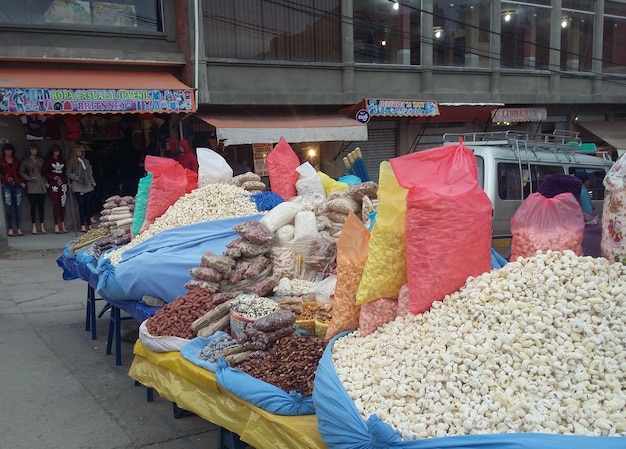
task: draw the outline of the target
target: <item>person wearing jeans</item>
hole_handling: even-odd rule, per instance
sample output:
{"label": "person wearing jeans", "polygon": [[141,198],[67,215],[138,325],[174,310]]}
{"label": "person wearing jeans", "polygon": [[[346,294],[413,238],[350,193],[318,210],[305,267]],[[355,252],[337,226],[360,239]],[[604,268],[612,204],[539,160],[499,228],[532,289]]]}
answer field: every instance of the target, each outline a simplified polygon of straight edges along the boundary
{"label": "person wearing jeans", "polygon": [[19,174],[20,160],[14,156],[15,148],[13,144],[7,143],[2,146],[2,156],[0,156],[0,179],[2,186],[2,195],[6,213],[8,236],[22,236],[21,223],[21,208],[22,190],[26,184]]}
{"label": "person wearing jeans", "polygon": [[91,164],[84,156],[84,150],[82,146],[78,145],[74,147],[71,157],[68,162],[68,176],[71,182],[71,188],[77,200],[79,211],[81,227],[81,232],[87,232],[87,228],[91,229],[90,219],[92,215],[93,207],[93,193],[96,185]]}
{"label": "person wearing jeans", "polygon": [[[48,183],[43,175],[42,171],[44,164],[44,159],[40,156],[38,145],[31,143],[28,147],[29,156],[20,163],[19,172],[20,176],[25,180],[26,186],[26,190],[30,204],[30,210],[32,225],[32,234],[46,233],[44,222],[44,207]],[[39,220],[40,226],[39,232],[36,225]]]}

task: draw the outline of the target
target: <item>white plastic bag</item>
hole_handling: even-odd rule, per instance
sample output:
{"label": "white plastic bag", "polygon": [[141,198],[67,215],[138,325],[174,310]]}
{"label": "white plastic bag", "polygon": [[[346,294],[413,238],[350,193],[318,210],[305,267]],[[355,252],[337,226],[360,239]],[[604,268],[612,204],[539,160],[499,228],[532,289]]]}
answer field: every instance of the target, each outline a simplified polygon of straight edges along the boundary
{"label": "white plastic bag", "polygon": [[233,177],[233,170],[225,159],[220,155],[209,148],[199,147],[196,151],[199,166],[198,173],[198,187],[203,187],[212,183],[230,183]]}
{"label": "white plastic bag", "polygon": [[326,303],[331,302],[335,291],[337,280],[337,276],[333,275],[326,278],[321,281],[315,286],[313,290],[316,295],[315,300],[319,303]]}
{"label": "white plastic bag", "polygon": [[139,331],[139,339],[144,346],[149,350],[153,352],[171,352],[180,351],[180,348],[191,340],[186,339],[174,336],[152,336],[147,329],[146,320],[140,324]]}
{"label": "white plastic bag", "polygon": [[324,187],[314,167],[308,162],[304,162],[295,170],[299,173],[299,178],[296,182],[296,189],[299,196],[308,196],[321,195],[324,199],[326,196]]}

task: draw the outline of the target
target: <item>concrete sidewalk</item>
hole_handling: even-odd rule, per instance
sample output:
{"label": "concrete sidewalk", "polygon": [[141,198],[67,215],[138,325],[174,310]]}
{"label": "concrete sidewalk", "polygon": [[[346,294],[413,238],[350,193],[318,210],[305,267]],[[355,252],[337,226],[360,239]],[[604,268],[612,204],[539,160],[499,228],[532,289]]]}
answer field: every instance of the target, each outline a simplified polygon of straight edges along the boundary
{"label": "concrete sidewalk", "polygon": [[9,238],[9,250],[0,253],[0,402],[0,447],[9,449],[137,449],[141,448],[162,449],[217,449],[217,427],[196,416],[174,419],[172,403],[156,395],[153,403],[146,402],[146,389],[135,385],[127,373],[132,359],[132,342],[122,342],[122,366],[115,366],[114,355],[105,355],[108,313],[98,320],[98,339],[92,342],[90,333],[85,331],[85,309],[87,284],[81,280],[63,281],[56,261],[65,243],[75,237],[69,234],[30,235]]}

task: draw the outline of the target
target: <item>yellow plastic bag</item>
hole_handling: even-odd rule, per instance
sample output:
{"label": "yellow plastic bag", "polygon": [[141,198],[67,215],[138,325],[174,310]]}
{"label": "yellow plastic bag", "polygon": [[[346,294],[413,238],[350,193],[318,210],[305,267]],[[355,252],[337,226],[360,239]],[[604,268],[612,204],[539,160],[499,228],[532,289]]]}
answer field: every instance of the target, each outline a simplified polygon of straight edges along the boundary
{"label": "yellow plastic bag", "polygon": [[356,297],[356,304],[361,305],[382,298],[390,298],[397,299],[401,288],[407,281],[407,272],[405,238],[405,228],[406,198],[408,190],[400,186],[388,161],[382,161],[380,167],[378,197],[380,204],[377,210],[376,221],[372,230],[368,248],[368,257]]}
{"label": "yellow plastic bag", "polygon": [[317,174],[324,188],[325,192],[327,196],[334,191],[346,191],[350,188],[348,184],[338,181],[332,178],[326,174],[318,170]]}

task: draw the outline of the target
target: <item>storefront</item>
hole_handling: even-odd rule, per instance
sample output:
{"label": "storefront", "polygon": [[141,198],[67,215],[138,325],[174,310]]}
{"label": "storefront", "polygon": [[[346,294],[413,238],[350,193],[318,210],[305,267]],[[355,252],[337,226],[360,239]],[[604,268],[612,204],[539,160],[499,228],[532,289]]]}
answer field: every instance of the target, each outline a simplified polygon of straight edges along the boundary
{"label": "storefront", "polygon": [[201,112],[185,121],[185,128],[190,127],[194,132],[196,146],[208,147],[217,151],[233,166],[246,161],[256,173],[262,176],[266,175],[265,158],[282,136],[292,147],[302,161],[306,161],[325,170],[328,162],[344,146],[356,141],[360,144],[368,140],[368,126],[337,111],[288,110],[282,109],[262,109],[256,108],[252,110],[245,110],[221,112]]}
{"label": "storefront", "polygon": [[96,201],[117,193],[134,195],[139,177],[143,176],[142,163],[144,154],[159,154],[165,140],[176,127],[182,116],[196,111],[193,89],[180,82],[172,73],[161,71],[139,71],[122,68],[118,70],[25,68],[0,68],[0,141],[15,144],[18,159],[25,156],[27,143],[34,141],[39,145],[42,156],[46,158],[49,148],[54,144],[61,146],[65,157],[69,156],[73,145],[78,142],[87,148],[87,155],[92,161],[97,182]]}

